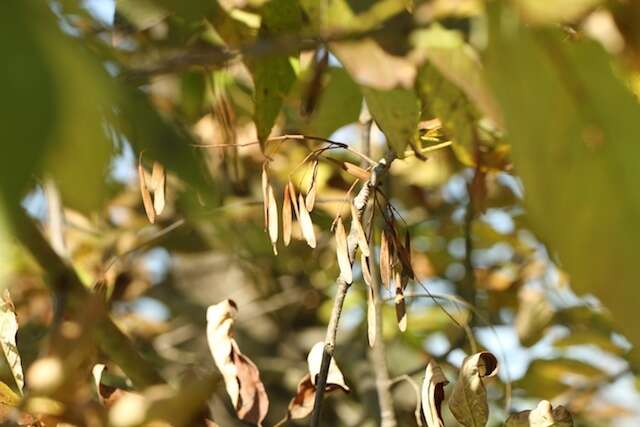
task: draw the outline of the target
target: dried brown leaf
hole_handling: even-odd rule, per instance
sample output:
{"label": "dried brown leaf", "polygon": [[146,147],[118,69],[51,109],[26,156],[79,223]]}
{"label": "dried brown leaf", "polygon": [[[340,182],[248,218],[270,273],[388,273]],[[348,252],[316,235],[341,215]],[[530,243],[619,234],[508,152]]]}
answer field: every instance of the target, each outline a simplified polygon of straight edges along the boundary
{"label": "dried brown leaf", "polygon": [[410,236],[408,232],[405,236],[405,244],[403,245],[395,232],[391,232],[392,236],[396,255],[402,265],[403,274],[407,276],[411,279],[415,277],[411,261],[411,257]]}
{"label": "dried brown leaf", "polygon": [[[398,325],[400,331],[405,332],[407,328],[407,316],[405,300],[403,290],[401,285],[398,280],[396,288],[395,303],[396,314]],[[399,280],[399,277],[396,279]]]}
{"label": "dried brown leaf", "polygon": [[353,164],[349,162],[343,162],[343,167],[346,172],[355,177],[363,181],[367,181],[370,177],[371,173],[360,167]]}
{"label": "dried brown leaf", "polygon": [[310,374],[306,374],[299,383],[297,387],[296,394],[289,403],[287,419],[302,419],[309,415],[313,409],[316,389],[311,380]]}
{"label": "dried brown leaf", "polygon": [[365,256],[365,255],[361,253],[361,267],[363,278],[365,282],[365,284],[369,287],[373,286],[372,278],[371,273],[369,266],[369,258]]}
{"label": "dried brown leaf", "polygon": [[284,190],[282,213],[283,240],[286,247],[289,245],[291,239],[292,229],[292,210],[290,193],[287,185]]}
{"label": "dried brown leaf", "polygon": [[232,336],[231,331],[237,310],[236,304],[231,300],[226,300],[218,304],[210,306],[207,310],[207,340],[215,363],[223,377],[227,392],[240,419],[256,424],[261,425],[266,415],[268,408],[268,399],[259,375],[259,371],[253,362],[241,353],[235,340]]}
{"label": "dried brown leaf", "polygon": [[459,377],[449,400],[449,408],[456,419],[465,427],[470,427],[485,426],[488,420],[489,410],[487,399],[486,390],[483,382],[483,378],[492,376],[497,373],[498,365],[497,359],[492,353],[486,352],[479,352],[464,359],[460,370]]}
{"label": "dried brown leaf", "polygon": [[311,183],[306,195],[305,202],[306,208],[308,212],[312,212],[314,207],[316,198],[317,188],[317,173],[319,164],[318,160],[315,160],[313,166]]}
{"label": "dried brown leaf", "polygon": [[267,216],[268,220],[268,230],[270,239],[272,243],[274,254],[278,255],[277,254],[277,248],[276,246],[278,238],[278,211],[273,189],[271,185],[268,185],[268,212]]}
{"label": "dried brown leaf", "polygon": [[365,233],[360,219],[358,216],[357,211],[353,203],[350,202],[352,219],[351,226],[355,230],[357,239],[358,245],[361,251],[366,257],[370,257],[370,251],[367,238]]}
{"label": "dried brown leaf", "polygon": [[376,338],[376,312],[375,305],[376,303],[375,294],[372,287],[368,285],[367,290],[368,299],[367,297],[367,322],[368,342],[370,347],[374,346]]}
{"label": "dried brown leaf", "polygon": [[267,413],[269,404],[268,398],[263,384],[260,379],[259,371],[257,367],[251,360],[241,353],[234,339],[232,342],[233,354],[233,359],[237,369],[237,380],[240,385],[240,396],[239,405],[235,407],[239,418],[245,421],[261,425]]}
{"label": "dried brown leaf", "polygon": [[140,159],[138,166],[138,172],[140,191],[145,211],[150,223],[154,225],[156,217],[155,210],[152,199],[151,194],[149,190],[146,182],[145,171],[143,167]]}
{"label": "dried brown leaf", "polygon": [[435,360],[431,360],[427,365],[423,382],[421,395],[422,411],[425,418],[427,427],[444,427],[444,422],[442,416],[442,403],[445,397],[444,388],[449,382],[444,375],[441,369]]}
{"label": "dried brown leaf", "polygon": [[298,196],[298,204],[300,212],[300,224],[302,231],[302,233],[309,246],[312,248],[316,248],[316,241],[315,234],[312,221],[309,212],[307,211],[305,202],[303,199],[301,193]]}
{"label": "dried brown leaf", "polygon": [[389,242],[387,234],[384,230],[381,235],[380,254],[379,262],[380,268],[381,279],[384,286],[389,290],[391,279],[391,258]]}
{"label": "dried brown leaf", "polygon": [[[318,342],[313,346],[308,355],[307,360],[312,383],[315,385],[321,366],[322,357],[324,352],[324,342]],[[325,391],[331,391],[339,388],[346,392],[350,392],[349,388],[346,384],[342,373],[338,367],[333,356],[330,362]]]}
{"label": "dried brown leaf", "polygon": [[265,230],[267,230],[269,225],[268,220],[268,196],[269,180],[267,171],[267,167],[266,163],[263,165],[261,179],[261,184],[263,200],[264,227]]}
{"label": "dried brown leaf", "polygon": [[571,414],[564,406],[559,406],[554,409],[549,401],[543,400],[537,406],[534,410],[523,411],[510,416],[505,423],[505,427],[573,427],[573,420]]}
{"label": "dried brown leaf", "polygon": [[352,270],[348,250],[347,238],[341,217],[338,215],[335,232],[336,248],[337,259],[341,277],[347,283],[352,283]]}
{"label": "dried brown leaf", "polygon": [[153,194],[153,205],[156,216],[161,214],[164,209],[165,205],[166,174],[164,167],[158,162],[154,162],[149,187]]}
{"label": "dried brown leaf", "polygon": [[18,389],[22,392],[24,385],[24,377],[21,358],[16,343],[16,335],[18,331],[18,324],[13,303],[7,289],[4,289],[3,301],[0,307],[0,347],[6,359],[6,365],[12,376]]}
{"label": "dried brown leaf", "polygon": [[298,204],[298,200],[296,194],[295,188],[292,182],[290,180],[287,186],[290,198],[297,219],[300,223],[300,214]]}

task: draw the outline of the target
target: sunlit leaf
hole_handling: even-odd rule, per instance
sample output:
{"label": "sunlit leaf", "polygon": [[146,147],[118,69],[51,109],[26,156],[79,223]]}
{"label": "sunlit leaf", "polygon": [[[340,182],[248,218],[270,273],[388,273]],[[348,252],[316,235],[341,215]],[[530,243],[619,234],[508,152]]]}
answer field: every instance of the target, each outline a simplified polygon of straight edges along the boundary
{"label": "sunlit leaf", "polygon": [[455,385],[448,404],[450,409],[456,420],[466,427],[471,427],[486,426],[489,415],[489,408],[486,391],[483,378],[489,377],[495,375],[498,367],[497,360],[493,354],[486,352],[480,352],[468,357],[463,361],[458,380]]}
{"label": "sunlit leaf", "polygon": [[398,156],[402,157],[407,147],[416,143],[418,136],[418,125],[420,118],[420,101],[412,90],[404,89],[396,89],[385,91],[363,87],[362,90],[369,110],[373,118],[385,135],[389,146]]}

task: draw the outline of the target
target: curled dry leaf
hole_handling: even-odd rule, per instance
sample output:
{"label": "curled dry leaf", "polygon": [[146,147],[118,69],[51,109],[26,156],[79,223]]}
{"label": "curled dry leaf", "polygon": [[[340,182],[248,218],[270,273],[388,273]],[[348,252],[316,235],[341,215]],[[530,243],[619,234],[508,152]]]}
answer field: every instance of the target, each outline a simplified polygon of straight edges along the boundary
{"label": "curled dry leaf", "polygon": [[[324,343],[318,342],[312,349],[308,356],[309,369],[310,373],[307,374],[302,378],[297,387],[296,394],[289,403],[287,415],[283,421],[277,425],[282,425],[286,420],[295,419],[302,419],[309,415],[313,410],[316,391],[315,380],[320,370]],[[349,387],[344,383],[344,379],[333,358],[330,365],[325,392],[331,392],[337,390],[342,390],[349,393]]]}
{"label": "curled dry leaf", "polygon": [[510,416],[505,423],[505,427],[573,427],[573,420],[571,414],[564,406],[559,406],[554,409],[549,401],[543,399],[534,410],[523,411]]}
{"label": "curled dry leaf", "polygon": [[313,211],[314,206],[317,192],[317,178],[318,164],[319,166],[318,160],[315,160],[313,165],[311,182],[305,200],[306,209],[310,212]]}
{"label": "curled dry leaf", "polygon": [[96,364],[92,369],[92,375],[94,380],[95,390],[99,400],[105,407],[109,408],[115,404],[115,402],[128,393],[127,391],[117,387],[105,384],[102,380],[103,374],[107,371],[107,367],[103,364]]}
{"label": "curled dry leaf", "polygon": [[355,177],[363,181],[367,181],[370,177],[371,173],[364,169],[349,162],[343,162],[343,168],[346,172]]}
{"label": "curled dry leaf", "polygon": [[268,220],[268,201],[269,193],[268,195],[269,181],[266,162],[263,165],[261,179],[261,185],[263,200],[264,227],[266,231],[269,225]]}
{"label": "curled dry leaf", "polygon": [[312,412],[314,404],[316,388],[311,381],[311,377],[310,374],[306,374],[299,383],[297,387],[296,394],[289,403],[288,407],[287,420],[292,419],[301,419],[306,417]]}
{"label": "curled dry leaf", "polygon": [[301,193],[298,196],[298,203],[300,214],[299,220],[303,235],[308,244],[312,248],[316,248],[316,242],[315,233],[313,228],[313,224],[309,213],[307,210],[305,202],[303,199]]}
{"label": "curled dry leaf", "polygon": [[138,165],[138,173],[140,190],[144,209],[150,223],[154,225],[156,215],[155,210],[150,191],[148,187],[146,182],[145,171],[142,165],[141,159],[140,157]]}
{"label": "curled dry leaf", "polygon": [[351,208],[352,222],[351,228],[355,230],[358,244],[358,246],[365,257],[370,257],[370,251],[367,238],[361,221],[359,217],[356,209],[352,201],[350,204]]}
{"label": "curled dry leaf", "polygon": [[486,352],[479,352],[464,359],[459,375],[459,379],[456,383],[449,401],[449,408],[456,419],[465,427],[472,427],[485,426],[488,420],[489,410],[483,378],[492,376],[497,373],[498,365],[497,359],[492,353]]}
{"label": "curled dry leaf", "polygon": [[21,360],[16,343],[16,336],[18,329],[18,325],[13,305],[8,290],[5,290],[0,307],[0,346],[5,357],[10,371],[18,389],[22,392],[24,385],[24,375]]}
{"label": "curled dry leaf", "polygon": [[384,286],[388,289],[390,285],[391,279],[391,258],[389,242],[387,234],[384,230],[381,235],[380,256],[379,260],[380,270],[381,279]]}
{"label": "curled dry leaf", "polygon": [[422,410],[426,423],[427,427],[444,427],[444,422],[442,418],[442,403],[445,397],[444,388],[449,382],[444,375],[441,369],[435,360],[431,360],[427,365],[423,382],[421,396]]}
{"label": "curled dry leaf", "polygon": [[277,255],[277,249],[276,245],[278,238],[278,215],[277,204],[275,198],[273,189],[271,185],[268,185],[268,229],[269,235],[273,248],[274,254]]}
{"label": "curled dry leaf", "polygon": [[160,215],[164,209],[165,205],[166,172],[163,166],[158,162],[154,162],[152,169],[152,173],[149,187],[152,192],[153,190],[153,202],[154,210],[156,215]]}
{"label": "curled dry leaf", "polygon": [[207,339],[212,356],[224,379],[227,392],[230,397],[239,418],[250,423],[261,425],[266,415],[269,403],[263,384],[260,379],[259,372],[255,364],[241,353],[235,340],[232,336],[231,331],[237,310],[235,303],[231,300],[226,300],[218,304],[210,306],[207,310]]}
{"label": "curled dry leaf", "polygon": [[[334,358],[332,356],[330,363],[326,385],[326,391],[331,391],[337,389],[341,389],[346,392],[350,391],[349,387],[345,383],[343,375],[337,365]],[[307,358],[309,370],[311,377],[312,384],[315,385],[317,377],[320,371],[323,352],[324,352],[324,342],[317,342],[312,348],[309,353]]]}
{"label": "curled dry leaf", "polygon": [[351,262],[349,256],[348,249],[347,238],[341,217],[338,215],[335,233],[337,259],[342,279],[347,283],[352,283],[352,275]]}
{"label": "curled dry leaf", "polygon": [[286,185],[284,191],[282,214],[283,240],[286,247],[289,245],[291,239],[292,229],[292,214],[291,197],[289,191],[288,185]]}

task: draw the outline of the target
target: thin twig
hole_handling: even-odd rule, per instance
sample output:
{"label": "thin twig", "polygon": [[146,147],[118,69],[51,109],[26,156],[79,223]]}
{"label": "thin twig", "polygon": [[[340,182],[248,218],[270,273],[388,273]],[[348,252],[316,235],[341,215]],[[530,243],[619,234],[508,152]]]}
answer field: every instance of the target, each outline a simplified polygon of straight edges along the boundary
{"label": "thin twig", "polygon": [[[371,285],[373,297],[374,311],[375,321],[374,325],[375,331],[375,339],[369,352],[369,356],[375,377],[375,381],[380,413],[380,423],[381,427],[397,427],[397,422],[393,402],[393,397],[390,390],[389,373],[386,360],[386,347],[383,335],[383,327],[382,304],[380,292],[380,284],[378,268],[376,262],[370,262],[371,278]],[[371,137],[372,120],[364,103],[363,110],[360,117],[362,136],[362,151],[369,156],[371,149]],[[373,248],[375,245],[374,233],[375,227],[374,221],[375,215],[371,215],[370,233],[368,237],[369,247]]]}
{"label": "thin twig", "polygon": [[[331,315],[327,329],[321,367],[316,383],[316,392],[310,427],[319,427],[321,412],[321,407],[326,385],[330,362],[334,352],[338,325],[346,295],[350,285],[340,277],[337,281],[337,291],[333,306]],[[355,221],[359,221],[368,203],[371,191],[374,191],[378,183],[377,179],[385,174],[396,155],[390,151],[378,164],[372,171],[370,178],[362,187],[353,202],[356,209],[357,217],[352,218],[352,226],[347,240],[348,244],[348,251],[350,260],[354,259],[355,253],[357,246],[357,237],[353,223]]]}
{"label": "thin twig", "polygon": [[[371,166],[376,166],[378,163],[366,155],[358,151],[353,149],[344,143],[317,136],[297,134],[286,134],[284,135],[276,136],[268,138],[266,142],[272,142],[292,140],[297,140],[301,141],[308,140],[328,143],[336,147],[346,150],[362,159],[367,161]],[[258,145],[259,141],[256,140],[244,143],[232,144],[192,144],[193,147],[200,148],[219,148],[240,147],[244,147]]]}

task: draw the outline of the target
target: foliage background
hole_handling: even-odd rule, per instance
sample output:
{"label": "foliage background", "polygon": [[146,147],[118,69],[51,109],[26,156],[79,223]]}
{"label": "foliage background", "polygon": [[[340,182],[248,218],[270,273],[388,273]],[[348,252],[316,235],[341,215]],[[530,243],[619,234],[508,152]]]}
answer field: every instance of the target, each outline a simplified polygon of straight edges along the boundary
{"label": "foliage background", "polygon": [[[469,322],[479,345],[496,353],[501,363],[500,377],[489,385],[493,425],[500,425],[510,410],[530,409],[540,398],[568,406],[579,426],[636,425],[640,419],[633,344],[640,343],[636,306],[638,298],[635,247],[640,238],[638,184],[638,7],[626,1],[573,0],[552,5],[533,1],[259,1],[9,1],[0,17],[3,154],[0,158],[2,201],[1,285],[10,290],[19,324],[17,344],[26,373],[37,358],[52,354],[77,359],[79,369],[65,380],[74,392],[54,397],[71,407],[61,417],[82,425],[85,412],[107,417],[91,392],[90,365],[107,362],[117,382],[124,376],[115,362],[86,335],[71,346],[60,333],[69,304],[55,274],[25,252],[24,209],[35,219],[56,252],[71,265],[84,285],[106,302],[109,314],[153,367],[175,387],[216,372],[205,340],[205,307],[230,297],[240,306],[235,338],[260,369],[271,403],[267,426],[281,418],[300,378],[306,373],[306,355],[312,344],[324,338],[338,274],[330,228],[332,219],[345,209],[345,193],[355,180],[331,160],[319,163],[318,206],[313,214],[319,245],[314,251],[298,239],[274,256],[262,223],[261,164],[266,159],[258,145],[221,148],[216,145],[262,141],[278,200],[289,177],[304,191],[310,180],[310,163],[297,167],[317,141],[264,142],[269,135],[302,134],[337,140],[378,160],[390,149],[399,154],[382,187],[412,239],[414,268],[420,281],[409,283],[409,331],[399,333],[391,299],[383,309],[389,376],[408,374],[420,382],[427,361],[436,357],[451,379],[471,347],[459,328],[424,292],[458,296],[473,305],[477,313],[445,299],[441,302],[460,323]],[[366,335],[366,289],[358,276],[347,297],[335,354],[353,393],[328,397],[322,421],[336,425],[377,425],[379,413]],[[140,156],[148,170],[156,160],[168,169],[167,208],[153,226],[147,222],[140,197],[135,166]],[[412,425],[416,396],[407,382],[392,385],[399,425]],[[216,423],[225,426],[240,425],[221,386],[208,399]],[[363,99],[375,123],[369,144],[363,144]],[[327,158],[359,163],[351,151],[329,150]],[[1,379],[16,391],[16,385],[5,362]],[[431,152],[428,147],[449,141],[453,144]],[[92,325],[91,309],[80,316]],[[426,162],[413,153],[428,150]]]}

